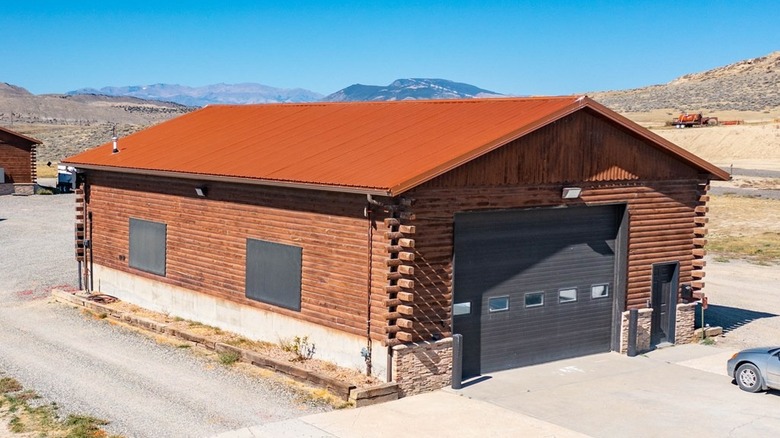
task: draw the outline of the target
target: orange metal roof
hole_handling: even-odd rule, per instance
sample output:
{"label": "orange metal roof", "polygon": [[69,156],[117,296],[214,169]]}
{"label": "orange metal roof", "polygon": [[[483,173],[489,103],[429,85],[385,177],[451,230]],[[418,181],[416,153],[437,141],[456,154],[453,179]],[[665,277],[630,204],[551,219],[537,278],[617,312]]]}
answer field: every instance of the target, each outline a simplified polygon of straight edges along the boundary
{"label": "orange metal roof", "polygon": [[69,164],[79,167],[138,173],[165,174],[191,178],[235,180],[273,185],[287,185],[378,194],[397,195],[538,128],[584,107],[589,107],[646,137],[695,165],[715,175],[721,170],[692,155],[585,97],[553,97],[383,102],[236,105],[209,106],[119,139],[119,153],[113,154],[111,142],[64,160]]}

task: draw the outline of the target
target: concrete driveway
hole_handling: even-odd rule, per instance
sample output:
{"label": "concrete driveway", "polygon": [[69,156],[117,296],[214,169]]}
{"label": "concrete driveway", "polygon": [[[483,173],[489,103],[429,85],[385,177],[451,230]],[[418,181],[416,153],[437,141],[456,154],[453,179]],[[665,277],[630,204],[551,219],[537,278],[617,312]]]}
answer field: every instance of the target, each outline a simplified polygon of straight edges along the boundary
{"label": "concrete driveway", "polygon": [[780,429],[780,392],[749,394],[738,389],[725,374],[725,363],[732,351],[700,345],[680,345],[631,358],[613,353],[594,355],[496,373],[483,377],[459,390],[448,389],[365,408],[319,414],[227,433],[219,437],[395,437],[401,434],[426,437],[508,436],[549,437],[668,437],[672,436],[709,437],[750,437],[775,436]]}
{"label": "concrete driveway", "polygon": [[780,392],[749,394],[739,390],[725,374],[725,363],[732,352],[700,345],[680,345],[633,358],[612,353],[591,356],[498,373],[488,380],[467,387],[458,392],[464,396],[488,402],[592,437],[639,436],[667,436],[750,437],[775,435],[780,429]]}

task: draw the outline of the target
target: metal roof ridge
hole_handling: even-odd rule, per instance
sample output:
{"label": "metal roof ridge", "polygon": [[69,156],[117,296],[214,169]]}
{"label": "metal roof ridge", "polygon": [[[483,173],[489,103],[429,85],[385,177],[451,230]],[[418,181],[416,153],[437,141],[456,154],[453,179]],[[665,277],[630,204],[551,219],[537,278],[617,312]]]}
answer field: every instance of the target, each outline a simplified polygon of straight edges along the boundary
{"label": "metal roof ridge", "polygon": [[262,103],[240,104],[210,104],[195,110],[198,111],[208,108],[244,108],[267,107],[293,107],[297,106],[306,107],[333,106],[358,106],[362,105],[371,106],[379,106],[405,104],[405,105],[414,104],[426,105],[427,104],[460,104],[475,103],[494,102],[546,100],[565,100],[581,98],[583,96],[571,95],[562,95],[558,96],[513,96],[466,98],[452,99],[426,99],[404,100],[378,101],[323,101],[301,102],[282,102]]}

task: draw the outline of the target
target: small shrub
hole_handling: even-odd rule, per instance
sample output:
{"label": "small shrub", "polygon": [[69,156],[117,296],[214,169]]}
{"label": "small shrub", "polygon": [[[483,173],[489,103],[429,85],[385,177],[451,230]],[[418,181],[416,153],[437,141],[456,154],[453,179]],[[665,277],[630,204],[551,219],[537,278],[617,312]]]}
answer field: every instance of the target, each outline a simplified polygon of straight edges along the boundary
{"label": "small shrub", "polygon": [[105,436],[105,432],[100,429],[100,426],[104,426],[109,424],[109,422],[104,420],[89,416],[79,415],[70,415],[63,421],[63,425],[69,429],[68,437],[92,437]]}
{"label": "small shrub", "polygon": [[18,416],[13,416],[8,424],[9,426],[10,431],[14,433],[23,433],[25,430],[24,424]]}
{"label": "small shrub", "polygon": [[226,366],[232,365],[240,359],[240,355],[238,353],[231,351],[227,351],[219,353],[219,359],[220,363]]}
{"label": "small shrub", "polygon": [[701,344],[706,345],[712,345],[716,344],[716,342],[714,338],[706,338],[701,341]]}
{"label": "small shrub", "polygon": [[299,337],[298,335],[293,338],[280,340],[280,346],[282,350],[296,355],[291,361],[304,361],[312,358],[315,352],[316,348],[315,344],[309,342],[308,336]]}
{"label": "small shrub", "polygon": [[0,393],[4,394],[12,392],[16,392],[22,390],[22,385],[15,379],[8,377],[0,378]]}

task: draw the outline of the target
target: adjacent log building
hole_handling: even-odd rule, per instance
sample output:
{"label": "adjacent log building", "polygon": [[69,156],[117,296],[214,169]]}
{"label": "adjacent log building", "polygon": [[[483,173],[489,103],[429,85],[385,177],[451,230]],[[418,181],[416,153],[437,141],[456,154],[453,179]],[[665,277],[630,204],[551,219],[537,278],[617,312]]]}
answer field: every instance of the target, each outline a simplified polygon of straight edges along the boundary
{"label": "adjacent log building", "polygon": [[210,106],[66,159],[81,172],[76,248],[87,287],[147,307],[273,342],[286,337],[307,335],[317,346],[317,356],[398,382],[404,395],[447,385],[451,376],[453,332],[464,335],[463,375],[467,376],[601,351],[626,351],[627,310],[640,308],[639,349],[661,344],[691,341],[693,305],[703,286],[708,181],[728,178],[728,174],[584,96],[469,100]]}
{"label": "adjacent log building", "polygon": [[0,195],[13,194],[33,194],[36,181],[36,147],[41,141],[15,132],[5,128],[0,127]]}

